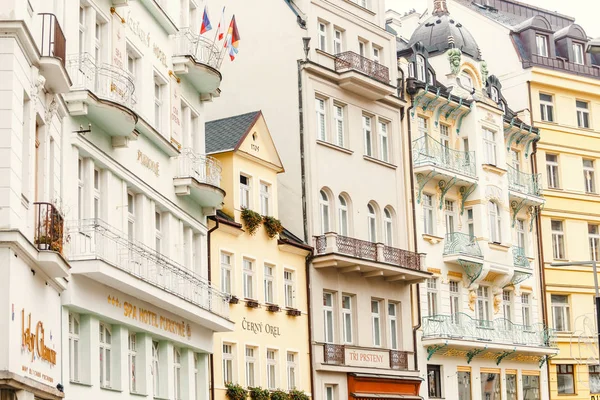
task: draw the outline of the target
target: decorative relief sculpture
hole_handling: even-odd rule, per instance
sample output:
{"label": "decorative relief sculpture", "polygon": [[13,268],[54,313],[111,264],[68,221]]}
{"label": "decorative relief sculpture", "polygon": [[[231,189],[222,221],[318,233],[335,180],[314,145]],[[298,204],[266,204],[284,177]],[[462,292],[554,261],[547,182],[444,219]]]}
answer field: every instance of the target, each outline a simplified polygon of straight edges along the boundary
{"label": "decorative relief sculpture", "polygon": [[460,71],[461,58],[462,54],[461,50],[456,48],[452,48],[447,51],[448,56],[448,59],[450,63],[451,73],[457,76]]}

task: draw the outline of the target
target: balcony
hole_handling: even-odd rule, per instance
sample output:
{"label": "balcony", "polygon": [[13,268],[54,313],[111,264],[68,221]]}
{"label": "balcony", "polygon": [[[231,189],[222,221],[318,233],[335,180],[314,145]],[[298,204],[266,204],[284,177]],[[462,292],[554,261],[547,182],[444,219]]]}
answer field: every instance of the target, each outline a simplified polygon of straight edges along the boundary
{"label": "balcony", "polygon": [[312,261],[315,268],[339,268],[341,273],[360,272],[366,278],[382,277],[388,281],[403,281],[407,282],[418,281],[428,278],[431,274],[422,270],[421,254],[388,246],[381,243],[374,243],[340,235],[331,232],[315,238],[315,249],[316,253]]}
{"label": "balcony", "polygon": [[53,204],[44,202],[34,202],[34,241],[35,247],[39,250],[38,259],[39,264],[45,269],[49,276],[54,277],[68,277],[68,271],[67,264],[63,256],[64,232],[64,218],[58,210]]}
{"label": "balcony", "polygon": [[525,253],[525,249],[521,247],[515,246],[514,245],[512,249],[513,255],[513,263],[515,267],[531,269],[531,265],[529,260]]}
{"label": "balcony", "polygon": [[475,152],[468,152],[451,149],[428,135],[426,135],[414,140],[412,144],[413,163],[415,173],[438,175],[451,179],[455,178],[459,182],[469,184],[475,183],[477,179],[476,170],[476,163]]}
{"label": "balcony", "polygon": [[544,201],[541,195],[541,187],[540,183],[541,179],[541,174],[530,174],[522,172],[515,168],[509,165],[507,168],[507,172],[509,184],[509,191],[511,198],[521,201],[525,201],[529,204],[534,205],[540,205],[544,203]]}
{"label": "balcony", "polygon": [[99,219],[73,221],[68,224],[70,239],[67,254],[72,266],[71,274],[79,274],[170,311],[216,331],[224,331],[231,330],[233,325],[229,320],[229,296],[212,287],[209,282],[192,271],[139,242],[128,239],[126,234],[100,220]]}
{"label": "balcony", "polygon": [[449,262],[456,262],[461,259],[474,262],[481,263],[483,257],[481,249],[475,237],[465,233],[455,232],[445,234],[444,249],[443,255],[444,257],[444,261]]}
{"label": "balcony", "polygon": [[[215,209],[220,208],[226,192],[220,188],[221,173],[222,169],[219,161],[212,157],[195,153],[192,149],[184,148],[181,153],[177,158],[178,162],[178,172],[174,180],[175,191],[178,196],[191,196],[192,199],[203,207],[209,209]],[[204,210],[207,212],[211,210]]]}
{"label": "balcony", "polygon": [[135,89],[133,79],[128,72],[112,65],[103,63],[97,65],[91,54],[85,53],[72,56],[67,60],[67,67],[73,82],[71,92],[64,95],[71,116],[87,116],[94,126],[98,126],[114,138],[131,136],[138,118],[132,110],[134,103],[133,93]]}
{"label": "balcony", "polygon": [[46,80],[45,86],[53,93],[68,93],[72,83],[66,68],[66,39],[61,27],[55,15],[47,13],[41,13],[37,15],[41,21],[41,30],[40,51],[41,57],[39,63],[41,73]]}
{"label": "balcony", "polygon": [[335,54],[335,70],[340,76],[339,85],[343,88],[350,91],[373,100],[378,100],[395,93],[395,88],[389,84],[389,69],[385,66],[351,51]]}
{"label": "balcony", "polygon": [[190,82],[199,93],[204,94],[210,94],[214,92],[219,88],[222,78],[221,74],[219,71],[223,55],[226,51],[217,47],[214,42],[207,38],[193,33],[189,31],[183,31],[174,36],[175,44],[175,48],[173,56],[173,66],[175,74],[179,75]]}
{"label": "balcony", "polygon": [[339,345],[326,343],[322,345],[323,357],[323,363],[327,365],[353,367],[382,368],[400,371],[409,371],[409,363],[411,352],[395,350],[390,350],[378,348],[370,348],[348,345]]}
{"label": "balcony", "polygon": [[463,313],[458,313],[451,315],[443,315],[425,316],[422,321],[423,337],[423,345],[430,346],[440,343],[454,349],[461,349],[471,351],[475,349],[477,355],[485,351],[491,352],[509,349],[511,353],[507,359],[522,354],[538,355],[555,354],[557,350],[555,331],[540,324],[536,324],[528,326],[516,324],[504,318],[492,320],[481,320],[475,319]]}

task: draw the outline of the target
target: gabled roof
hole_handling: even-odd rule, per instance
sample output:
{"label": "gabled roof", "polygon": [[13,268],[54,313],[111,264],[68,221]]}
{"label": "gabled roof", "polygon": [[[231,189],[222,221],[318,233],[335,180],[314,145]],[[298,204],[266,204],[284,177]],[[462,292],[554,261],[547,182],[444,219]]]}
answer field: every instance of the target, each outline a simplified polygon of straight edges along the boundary
{"label": "gabled roof", "polygon": [[217,120],[210,121],[205,124],[205,150],[207,154],[218,153],[235,150],[243,140],[262,113],[261,110]]}

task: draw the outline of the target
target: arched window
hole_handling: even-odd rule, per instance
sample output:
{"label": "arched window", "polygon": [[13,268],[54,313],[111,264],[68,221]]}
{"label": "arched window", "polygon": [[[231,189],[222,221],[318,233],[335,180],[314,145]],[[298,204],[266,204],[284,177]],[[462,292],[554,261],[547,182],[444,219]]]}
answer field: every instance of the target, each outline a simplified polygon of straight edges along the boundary
{"label": "arched window", "polygon": [[388,247],[393,245],[393,224],[392,213],[389,208],[390,207],[386,207],[384,210],[384,227],[385,239],[385,243]]}
{"label": "arched window", "polygon": [[339,195],[338,200],[339,198],[339,229],[338,233],[343,236],[348,236],[348,203],[346,199],[345,199],[343,195]]}
{"label": "arched window", "polygon": [[463,88],[471,90],[473,87],[473,80],[471,76],[468,72],[464,71],[463,71],[460,76],[460,81],[463,87]]}
{"label": "arched window", "polygon": [[329,199],[325,191],[321,190],[320,193],[320,203],[321,233],[324,234],[330,231],[330,218],[329,211],[330,207],[329,203]]}
{"label": "arched window", "polygon": [[417,55],[416,61],[417,69],[417,80],[425,82],[426,71],[426,67],[425,58],[421,55]]}
{"label": "arched window", "polygon": [[428,82],[430,85],[434,85],[435,84],[434,79],[434,75],[432,71],[433,70],[428,70]]}
{"label": "arched window", "polygon": [[368,204],[368,237],[370,242],[376,243],[377,241],[377,234],[376,215],[375,210],[372,204]]}
{"label": "arched window", "polygon": [[499,204],[491,200],[488,204],[489,225],[490,229],[490,238],[491,242],[497,243],[501,243],[501,216]]}

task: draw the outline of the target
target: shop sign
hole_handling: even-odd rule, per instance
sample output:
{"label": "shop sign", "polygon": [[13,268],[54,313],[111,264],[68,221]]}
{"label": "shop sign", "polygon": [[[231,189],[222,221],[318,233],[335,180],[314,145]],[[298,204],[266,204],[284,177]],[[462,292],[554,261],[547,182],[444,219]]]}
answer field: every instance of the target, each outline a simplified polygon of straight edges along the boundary
{"label": "shop sign", "polygon": [[159,175],[159,162],[151,159],[145,154],[138,150],[137,157],[137,161],[141,163],[142,165],[143,166],[149,169],[158,177]]}
{"label": "shop sign", "polygon": [[152,49],[156,58],[163,64],[163,66],[167,67],[167,58],[165,53],[155,42],[151,40],[151,35],[142,28],[142,24],[131,16],[131,11],[128,11],[126,20],[129,28],[140,41],[147,47]]}
{"label": "shop sign", "polygon": [[179,78],[173,77],[170,80],[170,88],[171,108],[170,112],[171,128],[171,141],[177,148],[181,149],[181,134],[182,130],[181,121],[181,110],[180,87]]}
{"label": "shop sign", "polygon": [[281,335],[280,332],[280,328],[276,326],[269,324],[264,324],[261,322],[254,322],[248,321],[244,317],[241,324],[243,330],[251,331],[255,334],[264,334],[271,335],[276,338]]}
{"label": "shop sign", "polygon": [[371,350],[347,347],[345,347],[345,364],[349,366],[355,366],[375,368],[384,368],[388,369],[390,366],[389,355],[389,351],[377,350]]}
{"label": "shop sign", "polygon": [[32,331],[31,324],[31,313],[28,314],[27,319],[27,327],[25,324],[25,310],[22,308],[22,345],[31,355],[31,361],[33,362],[36,357],[48,362],[52,365],[56,365],[56,352],[45,345],[45,331],[43,322],[39,321],[36,323],[34,332]]}

